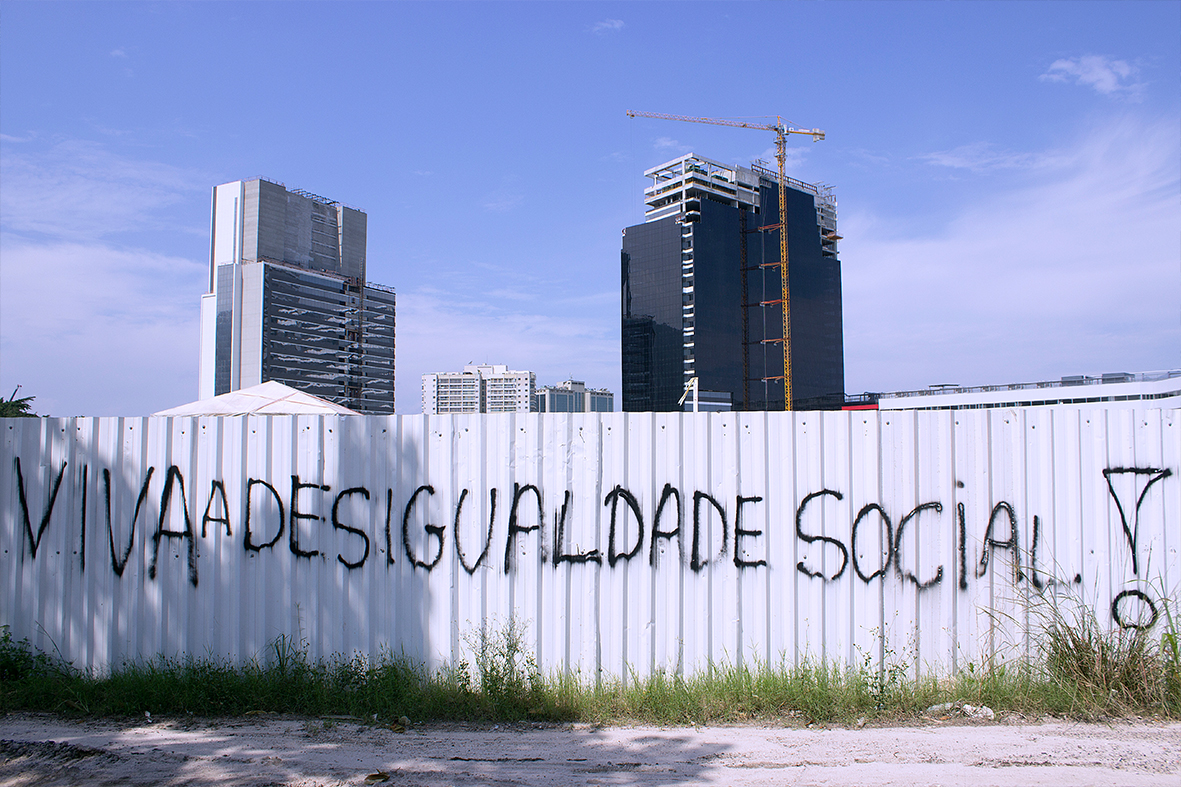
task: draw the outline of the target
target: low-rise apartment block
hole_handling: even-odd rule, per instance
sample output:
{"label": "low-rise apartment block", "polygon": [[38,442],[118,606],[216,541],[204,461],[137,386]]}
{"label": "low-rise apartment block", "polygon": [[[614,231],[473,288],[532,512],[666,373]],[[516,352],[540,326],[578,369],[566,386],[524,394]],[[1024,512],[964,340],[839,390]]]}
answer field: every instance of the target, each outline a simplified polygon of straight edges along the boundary
{"label": "low-rise apartment block", "polygon": [[613,394],[605,389],[588,389],[583,381],[568,380],[553,386],[544,386],[538,389],[536,396],[536,404],[534,408],[535,412],[565,412],[569,413],[596,412],[613,412]]}
{"label": "low-rise apartment block", "polygon": [[536,386],[536,378],[534,372],[509,370],[506,365],[465,365],[463,372],[442,372],[423,375],[422,394],[422,413],[427,414],[471,413],[532,412]]}

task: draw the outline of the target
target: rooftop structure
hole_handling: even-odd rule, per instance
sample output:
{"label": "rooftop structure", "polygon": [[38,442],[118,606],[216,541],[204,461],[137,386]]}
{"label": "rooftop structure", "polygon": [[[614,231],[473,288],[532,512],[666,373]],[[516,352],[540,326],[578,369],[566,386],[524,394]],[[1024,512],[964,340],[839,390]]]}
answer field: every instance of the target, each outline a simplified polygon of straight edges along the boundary
{"label": "rooftop structure", "polygon": [[1123,372],[1089,376],[1079,375],[1063,377],[1057,381],[964,387],[956,385],[934,385],[922,390],[885,393],[878,395],[878,408],[882,410],[951,410],[1060,405],[1113,408],[1128,407],[1174,408],[1181,407],[1181,369],[1134,374]]}
{"label": "rooftop structure", "polygon": [[[645,221],[650,222],[673,216],[683,216],[690,221],[699,219],[701,198],[756,213],[761,212],[761,177],[777,183],[778,174],[761,161],[754,161],[751,167],[729,166],[691,153],[676,159],[646,170],[644,175],[653,180],[653,185],[645,188]],[[837,257],[836,215],[837,204],[832,187],[822,184],[810,184],[788,177],[785,182],[788,187],[813,196],[817,213],[817,224],[821,229],[824,256]]]}

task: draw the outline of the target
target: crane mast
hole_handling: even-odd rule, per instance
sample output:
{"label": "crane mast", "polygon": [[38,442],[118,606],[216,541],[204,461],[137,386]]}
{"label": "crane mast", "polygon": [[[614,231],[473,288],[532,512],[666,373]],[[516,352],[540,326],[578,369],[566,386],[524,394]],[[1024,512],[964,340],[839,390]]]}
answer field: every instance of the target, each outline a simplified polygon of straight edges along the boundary
{"label": "crane mast", "polygon": [[[764,124],[725,119],[698,117],[638,111],[627,111],[628,117],[643,117],[771,131],[776,134],[776,156],[778,167],[778,186],[781,292],[781,306],[783,326],[783,351],[784,411],[792,410],[792,395],[790,315],[790,291],[788,273],[788,245],[786,215],[786,138],[788,134],[801,134],[813,136],[813,142],[825,139],[825,132],[819,129],[803,129],[787,126],[779,115],[774,124]],[[743,353],[748,351],[744,346]]]}

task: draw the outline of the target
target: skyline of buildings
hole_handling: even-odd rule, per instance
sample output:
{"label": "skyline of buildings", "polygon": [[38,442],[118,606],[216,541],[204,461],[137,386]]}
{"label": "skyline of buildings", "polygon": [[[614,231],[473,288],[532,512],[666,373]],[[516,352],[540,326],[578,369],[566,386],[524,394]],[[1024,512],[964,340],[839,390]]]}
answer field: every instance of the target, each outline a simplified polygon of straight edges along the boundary
{"label": "skyline of buildings", "polygon": [[[760,164],[734,168],[689,153],[645,171],[654,183],[645,189],[645,223],[625,228],[621,256],[623,411],[783,409],[779,298],[777,175]],[[395,296],[393,288],[365,281],[367,215],[358,209],[263,178],[222,184],[212,189],[209,290],[201,299],[200,399],[275,380],[365,414],[394,414]],[[788,179],[794,409],[967,409],[1054,404],[1117,406],[1145,400],[1164,407],[1181,404],[1181,371],[1065,377],[1056,382],[978,386],[932,386],[926,390],[845,396],[836,202],[829,188]],[[496,364],[468,364],[463,371],[423,374],[422,413],[525,412],[613,412],[614,394],[573,379],[539,388],[535,373]],[[697,390],[678,405],[686,383],[697,378]]]}
{"label": "skyline of buildings", "polygon": [[[696,376],[700,400],[714,410],[784,410],[783,290],[780,276],[778,174],[756,161],[751,167],[730,166],[690,153],[646,170],[645,222],[624,228],[621,255],[621,335],[622,399],[623,411],[675,411],[690,406],[677,404],[687,384]],[[830,189],[787,178],[786,184],[792,409],[840,409],[844,403],[844,364],[840,262],[837,256],[836,203]]]}
{"label": "skyline of buildings", "polygon": [[395,409],[395,291],[391,288],[366,281],[367,216],[364,212],[310,192],[287,189],[283,184],[262,179],[219,184],[212,191],[209,290],[201,299],[199,375],[199,400],[274,380],[365,414],[393,414]]}
{"label": "skyline of buildings", "polygon": [[597,412],[613,412],[614,395],[606,389],[588,389],[583,381],[570,379],[551,386],[537,386],[535,372],[510,369],[501,364],[467,364],[461,372],[439,372],[424,374],[422,378],[422,414],[530,412],[552,413]]}

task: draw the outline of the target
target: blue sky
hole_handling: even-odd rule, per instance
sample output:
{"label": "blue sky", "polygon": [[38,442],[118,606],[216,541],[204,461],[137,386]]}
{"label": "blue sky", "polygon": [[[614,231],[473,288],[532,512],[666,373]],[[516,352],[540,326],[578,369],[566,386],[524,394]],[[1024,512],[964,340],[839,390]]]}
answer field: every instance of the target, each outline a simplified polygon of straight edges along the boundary
{"label": "blue sky", "polygon": [[35,395],[37,412],[55,415],[141,415],[196,399],[198,309],[206,281],[210,188],[221,182],[262,176],[349,203],[368,212],[368,277],[398,291],[397,410],[420,411],[420,375],[478,361],[534,370],[543,385],[572,377],[619,392],[619,249],[621,228],[642,221],[643,170],[687,152],[738,165],[774,155],[771,133],[626,117],[628,109],[717,117],[776,115],[828,133],[826,142],[792,139],[789,166],[794,178],[832,184],[839,202],[847,391],[914,389],[937,383],[981,384],[1181,367],[1181,2],[1071,3],[59,3],[0,3],[0,391]]}

